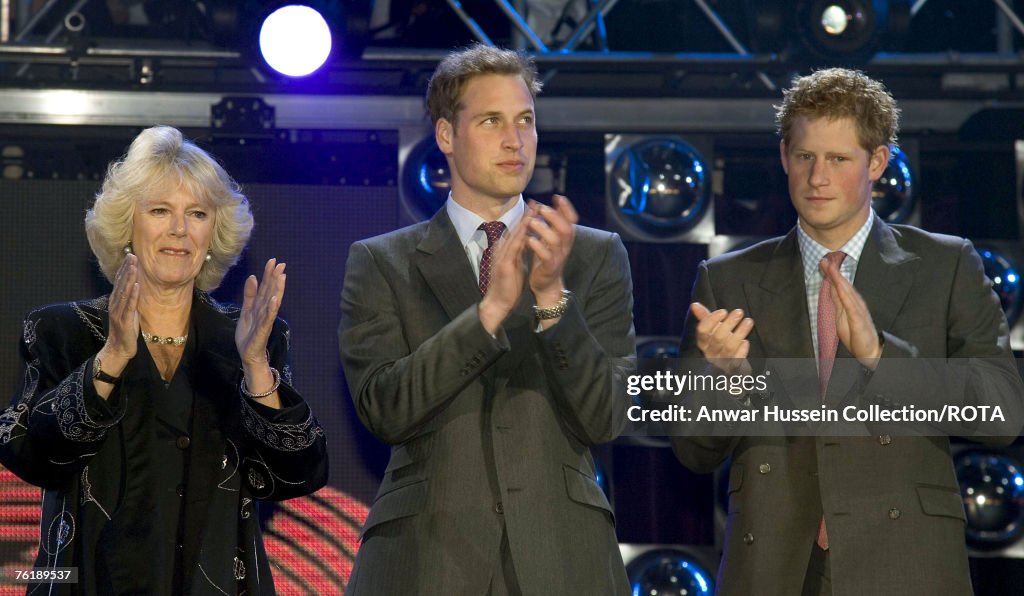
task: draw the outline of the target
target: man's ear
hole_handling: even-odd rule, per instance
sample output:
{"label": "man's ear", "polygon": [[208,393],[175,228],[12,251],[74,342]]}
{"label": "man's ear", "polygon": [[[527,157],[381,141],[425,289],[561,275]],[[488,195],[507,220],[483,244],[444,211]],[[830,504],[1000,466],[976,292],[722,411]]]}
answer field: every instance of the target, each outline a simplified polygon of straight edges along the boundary
{"label": "man's ear", "polygon": [[452,138],[454,135],[454,128],[450,122],[444,118],[439,118],[435,124],[435,139],[438,146],[443,154],[448,155],[453,152]]}
{"label": "man's ear", "polygon": [[881,178],[889,162],[891,155],[891,151],[888,145],[879,145],[871,154],[869,158],[869,179],[873,182]]}
{"label": "man's ear", "polygon": [[788,158],[787,149],[785,141],[780,141],[779,147],[780,153],[780,157],[781,163],[784,171],[788,176]]}

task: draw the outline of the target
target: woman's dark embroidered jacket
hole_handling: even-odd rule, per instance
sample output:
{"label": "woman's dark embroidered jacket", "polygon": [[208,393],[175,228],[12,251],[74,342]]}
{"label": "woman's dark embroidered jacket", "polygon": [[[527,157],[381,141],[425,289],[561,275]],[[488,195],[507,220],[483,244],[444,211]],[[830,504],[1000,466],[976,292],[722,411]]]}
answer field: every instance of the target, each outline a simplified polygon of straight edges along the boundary
{"label": "woman's dark embroidered jacket", "polygon": [[[38,567],[79,567],[79,583],[46,585],[46,593],[170,593],[166,578],[154,586],[149,542],[157,527],[146,497],[161,469],[143,440],[153,434],[153,407],[145,407],[148,397],[138,382],[142,359],[135,357],[123,373],[121,382],[106,402],[96,394],[91,378],[93,359],[105,341],[108,317],[106,296],[94,300],[48,306],[30,313],[23,325],[21,385],[10,406],[0,414],[0,462],[26,481],[44,488]],[[277,411],[240,396],[241,363],[233,340],[239,309],[220,306],[205,294],[196,291],[191,316],[196,349],[187,371],[194,396],[192,431],[185,468],[184,529],[179,549],[184,577],[178,590],[193,594],[273,593],[273,583],[260,536],[255,500],[281,500],[311,493],[327,482],[327,460],[324,433],[301,396],[292,387],[288,356],[289,330],[278,318],[267,345],[271,364],[281,372],[280,394],[284,408]]]}

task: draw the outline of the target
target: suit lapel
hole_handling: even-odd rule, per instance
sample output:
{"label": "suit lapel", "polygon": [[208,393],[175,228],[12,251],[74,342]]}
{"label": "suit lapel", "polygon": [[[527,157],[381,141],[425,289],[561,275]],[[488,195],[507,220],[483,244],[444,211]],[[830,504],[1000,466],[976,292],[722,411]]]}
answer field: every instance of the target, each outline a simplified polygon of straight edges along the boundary
{"label": "suit lapel", "polygon": [[[875,215],[871,231],[858,263],[854,286],[867,304],[876,329],[883,330],[891,327],[906,301],[913,277],[907,270],[919,257],[902,249],[897,242],[893,230]],[[847,397],[848,388],[857,386],[861,368],[847,348],[840,343],[837,353],[836,365],[830,379],[828,398],[830,404],[837,405]]]}
{"label": "suit lapel", "polygon": [[881,329],[890,328],[901,310],[911,287],[913,276],[907,272],[920,257],[905,250],[898,244],[892,229],[879,218],[875,216],[870,238],[866,244],[859,263],[854,285],[867,303],[876,328]]}
{"label": "suit lapel", "polygon": [[441,208],[428,224],[423,238],[417,247],[417,267],[431,290],[437,298],[451,320],[480,300],[479,289],[466,253],[448,216],[446,209]]}
{"label": "suit lapel", "polygon": [[[445,209],[440,209],[428,224],[426,232],[417,247],[418,255],[417,267],[428,285],[443,307],[449,319],[453,319],[481,299],[478,284],[464,249]],[[521,298],[502,326],[512,348],[486,373],[495,380],[496,390],[500,391],[507,382],[510,375],[527,353],[532,353],[529,342],[533,341],[535,323],[532,311],[532,301],[528,288],[524,288]],[[532,255],[526,254],[524,266],[528,272]]]}
{"label": "suit lapel", "polygon": [[766,265],[760,280],[746,284],[745,291],[755,325],[755,331],[763,346],[763,356],[770,358],[766,366],[776,372],[775,382],[780,384],[781,392],[789,402],[800,407],[814,407],[820,400],[816,390],[808,393],[808,387],[817,387],[817,376],[808,315],[802,262],[795,227],[778,245]]}
{"label": "suit lapel", "polygon": [[755,320],[755,330],[762,344],[765,356],[789,358],[814,358],[813,345],[811,340],[802,263],[794,228],[777,246],[759,281],[745,284],[745,291],[750,309],[750,316]]}

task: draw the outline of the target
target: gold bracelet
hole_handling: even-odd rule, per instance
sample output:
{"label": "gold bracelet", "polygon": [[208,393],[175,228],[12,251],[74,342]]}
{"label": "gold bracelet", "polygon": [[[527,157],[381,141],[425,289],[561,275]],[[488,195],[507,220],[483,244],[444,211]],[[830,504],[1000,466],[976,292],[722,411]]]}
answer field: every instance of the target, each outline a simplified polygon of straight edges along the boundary
{"label": "gold bracelet", "polygon": [[245,396],[252,399],[257,399],[269,396],[270,395],[277,391],[281,383],[281,377],[277,369],[273,367],[269,367],[274,379],[273,386],[268,391],[261,393],[252,393],[247,387],[244,374],[243,375],[240,384],[240,392]]}

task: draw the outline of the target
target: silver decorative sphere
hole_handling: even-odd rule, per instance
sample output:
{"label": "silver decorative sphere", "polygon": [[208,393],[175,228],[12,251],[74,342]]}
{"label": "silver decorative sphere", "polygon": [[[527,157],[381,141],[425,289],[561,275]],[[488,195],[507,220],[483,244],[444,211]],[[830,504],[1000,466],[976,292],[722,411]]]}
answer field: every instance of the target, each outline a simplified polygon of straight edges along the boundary
{"label": "silver decorative sphere", "polygon": [[913,209],[916,200],[916,196],[912,173],[906,155],[898,148],[893,148],[891,159],[879,180],[875,182],[872,188],[872,205],[876,213],[883,219],[891,223],[902,223],[908,218]]}
{"label": "silver decorative sphere", "polygon": [[630,583],[632,594],[647,596],[701,596],[714,594],[714,583],[709,572],[682,551],[671,549],[658,549],[642,554],[627,565],[627,573]]}
{"label": "silver decorative sphere", "polygon": [[623,219],[646,231],[667,236],[685,232],[699,222],[710,202],[709,191],[705,176],[706,169],[702,157],[688,144],[675,138],[653,138],[640,141],[624,149],[618,156],[611,172],[615,205]]}
{"label": "silver decorative sphere", "polygon": [[999,298],[1002,308],[1010,326],[1012,327],[1021,314],[1022,298],[1021,280],[1015,264],[998,252],[984,248],[979,250],[986,276],[992,281],[994,291]]}
{"label": "silver decorative sphere", "polygon": [[967,520],[966,532],[968,540],[977,548],[998,548],[1019,538],[1024,527],[1024,476],[1019,463],[1007,454],[984,451],[967,451],[957,456],[955,466]]}

